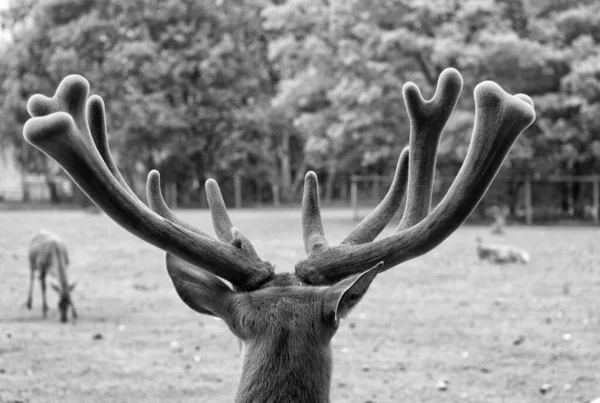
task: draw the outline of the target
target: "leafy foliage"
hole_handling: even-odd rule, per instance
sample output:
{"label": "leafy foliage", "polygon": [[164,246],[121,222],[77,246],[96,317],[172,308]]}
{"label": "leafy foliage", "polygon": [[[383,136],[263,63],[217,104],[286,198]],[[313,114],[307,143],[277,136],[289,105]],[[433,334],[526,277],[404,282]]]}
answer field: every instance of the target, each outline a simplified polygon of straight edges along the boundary
{"label": "leafy foliage", "polygon": [[516,145],[505,168],[508,173],[532,175],[588,173],[600,167],[600,4],[591,0],[330,0],[247,1],[217,0],[211,3],[188,0],[149,1],[84,0],[30,0],[14,2],[2,18],[10,36],[0,63],[0,141],[13,143],[23,150],[22,161],[30,169],[44,170],[43,160],[33,152],[20,147],[20,127],[27,117],[24,107],[27,98],[34,92],[50,93],[63,76],[74,73],[85,75],[107,103],[113,147],[128,176],[135,179],[138,171],[164,167],[183,189],[195,190],[206,176],[215,176],[226,179],[240,173],[253,178],[257,187],[279,183],[287,196],[309,167],[327,177],[326,196],[332,196],[335,177],[356,173],[383,173],[393,166],[400,149],[408,142],[409,124],[401,95],[404,82],[414,81],[421,87],[424,98],[430,97],[440,72],[451,65],[461,71],[465,79],[464,94],[447,126],[440,145],[440,167],[455,170],[466,153],[474,116],[472,90],[477,83],[491,78],[509,91],[533,95],[539,117],[535,125]]}

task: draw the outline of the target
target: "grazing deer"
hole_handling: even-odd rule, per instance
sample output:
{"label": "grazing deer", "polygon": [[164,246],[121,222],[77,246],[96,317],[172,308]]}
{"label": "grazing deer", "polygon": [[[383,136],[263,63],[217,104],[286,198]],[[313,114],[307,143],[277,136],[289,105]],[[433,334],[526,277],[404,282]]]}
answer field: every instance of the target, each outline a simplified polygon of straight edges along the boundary
{"label": "grazing deer", "polygon": [[[317,178],[313,171],[306,174],[302,206],[303,237],[307,258],[296,263],[294,273],[275,273],[273,265],[261,259],[248,239],[231,224],[218,184],[210,178],[205,184],[213,224],[218,240],[178,218],[167,206],[161,194],[159,172],[150,171],[147,183],[148,207],[132,192],[117,169],[108,147],[103,100],[95,94],[88,99],[89,84],[83,77],[74,75],[64,78],[52,98],[34,94],[27,106],[32,118],[25,124],[24,135],[27,141],[58,162],[78,185],[111,219],[136,236],[167,252],[166,267],[178,296],[195,312],[221,318],[243,343],[242,373],[235,402],[328,402],[332,367],[331,340],[338,328],[339,323],[360,300],[377,274],[433,249],[449,236],[465,221],[482,198],[516,139],[535,119],[532,100],[524,95],[509,95],[493,82],[481,82],[475,89],[476,120],[470,145],[463,166],[443,200],[430,212],[431,196],[438,143],[443,128],[456,104],[462,88],[462,77],[455,69],[447,69],[441,74],[434,97],[426,102],[415,84],[408,83],[402,88],[411,123],[409,147],[401,153],[390,190],[379,205],[337,246],[329,245],[325,237],[320,215]],[[399,207],[408,187],[405,212],[398,227],[387,237],[375,240]]]}
{"label": "grazing deer", "polygon": [[47,230],[41,229],[33,238],[30,243],[29,251],[30,277],[28,297],[25,304],[28,309],[32,309],[32,304],[34,281],[35,274],[38,273],[40,282],[42,297],[42,310],[44,318],[46,318],[48,309],[46,293],[46,276],[49,274],[57,279],[57,283],[51,283],[52,288],[57,292],[59,299],[58,305],[60,316],[60,321],[64,323],[68,322],[68,309],[71,308],[73,319],[77,319],[77,314],[71,299],[71,293],[75,286],[75,283],[68,284],[67,270],[69,263],[68,253],[64,243],[57,235]]}
{"label": "grazing deer", "polygon": [[530,260],[530,256],[528,252],[521,248],[512,245],[490,244],[483,244],[481,238],[477,236],[476,240],[477,244],[476,248],[479,261],[487,260],[491,263],[497,264],[518,263],[527,264]]}

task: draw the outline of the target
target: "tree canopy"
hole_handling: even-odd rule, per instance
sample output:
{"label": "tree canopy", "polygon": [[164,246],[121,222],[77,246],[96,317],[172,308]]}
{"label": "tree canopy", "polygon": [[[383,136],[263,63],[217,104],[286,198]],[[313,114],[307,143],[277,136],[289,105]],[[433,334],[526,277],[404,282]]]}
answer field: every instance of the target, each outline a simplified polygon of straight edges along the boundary
{"label": "tree canopy", "polygon": [[327,179],[326,194],[331,197],[334,180],[351,174],[388,172],[395,164],[400,149],[408,143],[409,126],[402,96],[402,85],[411,80],[419,85],[425,98],[431,97],[438,75],[445,67],[457,67],[465,79],[464,93],[441,139],[439,165],[457,168],[466,152],[474,118],[472,90],[482,80],[494,80],[509,92],[529,94],[535,101],[538,120],[512,150],[505,172],[522,175],[583,174],[598,171],[600,155],[600,3],[590,0],[330,0],[244,1],[146,0],[17,0],[2,14],[2,24],[8,34],[0,48],[0,144],[12,143],[21,151],[20,160],[28,170],[46,170],[43,157],[21,144],[21,126],[27,118],[26,99],[34,93],[51,94],[60,80],[68,74],[81,74],[91,82],[92,91],[104,97],[109,119],[110,141],[121,167],[130,178],[153,168],[163,168],[168,180],[177,181],[184,197],[193,198],[204,179],[212,175],[226,181],[239,173],[253,178],[257,187],[280,185],[284,195],[291,195],[307,169],[317,170]]}

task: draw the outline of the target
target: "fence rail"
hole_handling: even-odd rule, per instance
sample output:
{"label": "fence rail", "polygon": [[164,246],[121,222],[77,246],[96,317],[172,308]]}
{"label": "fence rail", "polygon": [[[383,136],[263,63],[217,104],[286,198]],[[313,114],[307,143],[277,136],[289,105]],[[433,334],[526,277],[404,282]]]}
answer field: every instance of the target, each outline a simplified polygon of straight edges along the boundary
{"label": "fence rail", "polygon": [[[485,212],[487,207],[494,205],[505,205],[509,207],[513,218],[530,225],[536,222],[547,222],[564,219],[581,218],[600,226],[600,175],[570,176],[562,175],[543,177],[499,177],[495,179],[486,195],[472,216],[474,220],[486,218]],[[374,205],[382,199],[392,179],[392,175],[342,175],[334,182],[334,190],[330,196],[323,199],[323,203],[347,203],[351,206],[353,219],[358,220],[360,206]],[[280,206],[281,188],[275,184],[258,186],[254,178],[234,174],[229,180],[224,180],[221,186],[226,203],[235,208],[245,207]],[[50,194],[47,181],[30,180],[23,186],[0,189],[0,202],[13,206],[21,204],[50,203]],[[182,207],[207,207],[202,202],[202,193],[193,200],[178,194],[178,185],[174,182],[165,182],[163,192],[166,202],[171,208]],[[59,202],[87,206],[86,199],[66,178],[55,183],[55,191]],[[434,182],[433,205],[440,201],[455,177],[437,175]],[[299,203],[298,196],[286,194],[285,203]],[[142,199],[142,187],[138,186]]]}
{"label": "fence rail", "polygon": [[[585,206],[589,216],[593,221],[595,225],[600,225],[600,175],[571,176],[567,175],[558,175],[546,177],[525,177],[497,178],[494,182],[517,183],[521,183],[523,187],[522,196],[523,214],[525,223],[529,225],[533,225],[535,208],[533,185],[571,185],[575,184],[592,186],[591,199],[591,203]],[[371,183],[371,193],[378,196],[382,184],[390,184],[392,178],[389,176],[367,175],[354,175],[350,177],[351,186],[350,193],[350,202],[355,220],[359,220],[359,209],[360,205],[359,196],[359,187],[361,183]],[[451,183],[455,177],[437,177],[435,183]]]}

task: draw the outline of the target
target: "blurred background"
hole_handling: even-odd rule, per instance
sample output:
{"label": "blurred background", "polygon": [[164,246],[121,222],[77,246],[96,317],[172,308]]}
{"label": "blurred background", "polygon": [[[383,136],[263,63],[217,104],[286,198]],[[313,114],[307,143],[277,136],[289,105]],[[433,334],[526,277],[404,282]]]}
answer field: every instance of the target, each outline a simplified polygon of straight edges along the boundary
{"label": "blurred background", "polygon": [[319,173],[324,204],[361,206],[374,204],[383,195],[401,149],[408,143],[409,125],[401,93],[404,82],[415,81],[426,99],[431,98],[439,74],[445,67],[456,67],[466,80],[462,96],[440,143],[434,201],[440,199],[463,161],[472,129],[474,114],[472,91],[477,83],[491,78],[510,93],[525,93],[533,97],[538,119],[516,143],[492,188],[472,218],[481,219],[493,204],[507,207],[513,220],[528,222],[556,222],[567,219],[598,223],[600,134],[600,3],[593,0],[291,0],[287,1],[175,0],[2,0],[0,47],[0,200],[6,208],[28,205],[85,206],[91,204],[56,165],[23,141],[21,132],[28,115],[24,106],[32,93],[52,94],[61,78],[77,72],[90,80],[92,93],[100,94],[106,103],[111,149],[126,179],[143,198],[146,173],[151,169],[161,170],[165,196],[171,207],[205,207],[203,184],[209,176],[219,180],[228,206],[275,206],[299,201],[304,174],[311,169]]}
{"label": "blurred background", "polygon": [[[528,93],[534,101],[538,119],[519,138],[471,221],[492,225],[464,225],[435,250],[382,274],[333,339],[332,401],[340,402],[577,402],[588,403],[600,395],[600,318],[597,292],[600,287],[600,1],[589,0],[0,0],[0,403],[231,402],[239,380],[239,343],[222,321],[189,310],[178,297],[164,268],[164,253],[128,233],[98,211],[56,164],[22,139],[27,99],[35,93],[51,96],[61,80],[69,74],[82,74],[106,104],[110,147],[124,178],[144,201],[147,171],[159,169],[166,201],[184,221],[211,231],[203,182],[210,177],[218,180],[236,225],[252,242],[260,256],[285,272],[305,257],[299,207],[305,171],[314,170],[319,175],[324,229],[330,243],[339,243],[385,194],[402,148],[409,143],[409,124],[401,89],[408,80],[417,83],[425,99],[431,98],[439,75],[447,66],[457,68],[464,77],[463,94],[441,137],[432,205],[440,201],[466,156],[474,120],[473,88],[481,81],[494,80],[510,93]],[[37,281],[31,311],[26,308],[30,240],[42,227],[57,233],[70,253],[69,281],[78,282],[72,296],[80,318],[60,324],[55,292],[50,291],[48,318],[44,320]]]}

